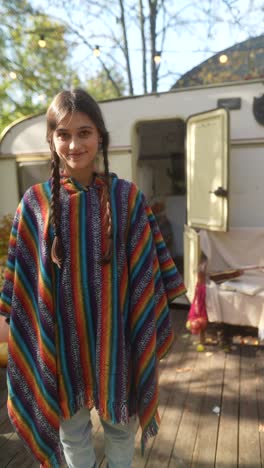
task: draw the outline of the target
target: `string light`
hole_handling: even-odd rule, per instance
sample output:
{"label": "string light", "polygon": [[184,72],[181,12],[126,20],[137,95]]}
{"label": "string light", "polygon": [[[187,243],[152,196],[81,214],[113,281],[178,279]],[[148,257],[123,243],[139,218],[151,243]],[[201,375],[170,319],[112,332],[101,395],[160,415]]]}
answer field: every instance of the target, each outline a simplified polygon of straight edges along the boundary
{"label": "string light", "polygon": [[223,64],[227,63],[228,59],[228,56],[224,54],[223,54],[219,57],[219,61],[222,65]]}
{"label": "string light", "polygon": [[160,64],[161,60],[161,52],[159,51],[160,52],[156,52],[153,58],[153,59],[156,64],[156,65]]}
{"label": "string light", "polygon": [[46,43],[45,38],[43,34],[42,35],[41,33],[40,38],[38,42],[39,47],[41,48],[45,48],[46,47]]}
{"label": "string light", "polygon": [[39,96],[38,94],[38,99],[40,102],[44,102],[46,97],[44,94],[40,94]]}
{"label": "string light", "polygon": [[93,54],[95,57],[99,57],[101,52],[100,53],[100,48],[97,44],[93,50]]}
{"label": "string light", "polygon": [[17,74],[15,72],[11,71],[9,74],[9,77],[14,80],[17,78]]}

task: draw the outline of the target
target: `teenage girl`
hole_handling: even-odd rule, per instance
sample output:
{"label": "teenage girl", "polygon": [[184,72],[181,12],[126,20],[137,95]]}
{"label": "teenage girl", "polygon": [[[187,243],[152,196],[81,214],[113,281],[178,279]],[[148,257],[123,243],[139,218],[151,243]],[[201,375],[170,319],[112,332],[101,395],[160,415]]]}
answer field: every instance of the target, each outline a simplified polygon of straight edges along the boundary
{"label": "teenage girl", "polygon": [[[34,185],[26,191],[16,212],[10,239],[8,260],[0,303],[0,312],[10,320],[8,374],[8,408],[9,416],[18,434],[44,468],[58,467],[66,461],[68,468],[91,468],[97,466],[91,436],[90,410],[95,407],[99,413],[105,434],[105,454],[109,468],[130,468],[133,459],[136,416],[142,429],[142,445],[158,431],[158,362],[168,350],[173,339],[168,302],[185,292],[185,288],[163,240],[159,228],[142,192],[134,184],[109,173],[108,158],[109,138],[99,106],[85,91],[78,89],[73,91],[63,91],[54,98],[47,112],[47,139],[50,145],[52,168],[51,178],[45,183]],[[98,154],[103,156],[104,171],[101,175],[94,170]]]}

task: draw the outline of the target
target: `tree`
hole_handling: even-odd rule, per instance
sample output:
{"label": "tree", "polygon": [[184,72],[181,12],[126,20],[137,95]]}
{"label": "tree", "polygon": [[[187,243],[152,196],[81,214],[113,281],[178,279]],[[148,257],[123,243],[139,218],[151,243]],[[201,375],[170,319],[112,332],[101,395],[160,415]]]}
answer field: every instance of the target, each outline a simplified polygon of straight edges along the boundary
{"label": "tree", "polygon": [[[65,26],[49,19],[46,15],[37,16],[31,6],[25,1],[12,0],[1,4],[0,9],[1,18],[0,33],[0,66],[0,88],[1,110],[2,117],[1,122],[1,129],[17,118],[46,109],[48,100],[59,90],[63,87],[74,84],[78,85],[80,81],[77,75],[68,64],[68,52],[66,43],[64,39],[65,31]],[[38,42],[40,39],[45,40],[47,31],[49,36],[45,47],[40,47]],[[43,41],[41,45],[45,45]]]}
{"label": "tree", "polygon": [[[196,3],[184,0],[113,0],[109,3],[105,0],[42,0],[43,8],[36,8],[36,0],[10,0],[6,2],[0,0],[0,93],[2,118],[0,130],[16,118],[46,109],[48,101],[60,89],[72,86],[88,87],[97,99],[103,99],[149,92],[157,92],[160,88],[160,82],[171,76],[171,86],[180,75],[177,65],[172,66],[168,58],[176,54],[179,37],[187,31],[193,37],[194,49],[199,50],[199,37],[206,58],[216,53],[212,45],[219,28],[227,25],[226,31],[236,31],[243,35],[240,40],[261,30],[262,0],[248,0],[248,5],[243,10],[238,8],[242,0],[202,0]],[[38,42],[41,38],[47,41],[46,47],[39,47]]]}
{"label": "tree", "polygon": [[[80,1],[72,0],[47,0],[52,6],[59,7],[69,32],[68,39],[78,55],[78,47],[85,47],[87,51],[87,58],[86,63],[91,64],[93,59],[92,52],[98,44],[97,52],[102,51],[97,59],[98,71],[103,69],[118,95],[119,91],[119,85],[112,73],[114,69],[122,73],[126,81],[127,93],[131,95],[135,94],[135,84],[139,70],[143,93],[157,92],[162,79],[170,75],[173,81],[179,76],[178,70],[172,70],[168,60],[164,60],[168,43],[172,44],[170,52],[177,51],[177,41],[183,32],[187,31],[193,39],[194,51],[197,47],[198,39],[203,39],[203,49],[207,57],[217,51],[211,50],[214,38],[220,26],[227,25],[229,34],[236,32],[244,34],[243,39],[261,32],[261,26],[260,17],[263,16],[262,0],[248,0],[248,5],[244,1],[242,9],[240,0],[203,0],[197,2],[166,0],[113,0],[109,2],[105,0],[84,0]],[[133,52],[137,53],[138,59],[132,59]]]}
{"label": "tree", "polygon": [[96,99],[104,99],[118,97],[126,90],[123,77],[116,69],[110,70],[115,82],[109,81],[109,75],[104,68],[96,73],[90,70],[84,70],[72,60],[71,53],[75,51],[71,40],[66,40],[69,31],[65,22],[51,18],[46,14],[33,8],[28,0],[11,0],[5,3],[0,1],[0,13],[1,17],[0,30],[0,87],[1,115],[0,132],[10,123],[18,118],[46,110],[48,102],[61,89],[80,86],[87,88]]}
{"label": "tree", "polygon": [[118,93],[116,89],[112,84],[111,81],[109,81],[107,73],[103,70],[96,75],[96,76],[89,78],[85,84],[85,87],[90,94],[98,101],[117,98],[125,93],[125,84],[123,76],[119,74],[116,70],[110,70],[111,74],[118,85]]}

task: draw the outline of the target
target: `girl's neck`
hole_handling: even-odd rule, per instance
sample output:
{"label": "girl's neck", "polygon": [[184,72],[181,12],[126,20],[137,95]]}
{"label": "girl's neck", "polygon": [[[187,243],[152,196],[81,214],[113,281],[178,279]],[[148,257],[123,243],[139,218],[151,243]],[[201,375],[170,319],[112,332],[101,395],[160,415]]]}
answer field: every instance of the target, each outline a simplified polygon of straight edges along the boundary
{"label": "girl's neck", "polygon": [[88,172],[87,170],[79,171],[75,171],[71,169],[70,172],[67,167],[64,172],[66,176],[74,178],[79,184],[85,187],[89,186],[91,183],[93,179],[94,174],[94,170],[92,170]]}

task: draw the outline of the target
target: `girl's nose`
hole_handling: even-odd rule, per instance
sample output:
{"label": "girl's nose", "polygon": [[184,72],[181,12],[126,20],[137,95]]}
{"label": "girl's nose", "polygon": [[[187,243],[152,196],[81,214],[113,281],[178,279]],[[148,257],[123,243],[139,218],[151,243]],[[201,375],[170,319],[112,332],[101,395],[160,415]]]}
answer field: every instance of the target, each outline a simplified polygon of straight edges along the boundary
{"label": "girl's nose", "polygon": [[70,142],[69,144],[69,148],[70,150],[73,149],[77,148],[79,144],[78,142],[78,138],[74,137],[72,137]]}

